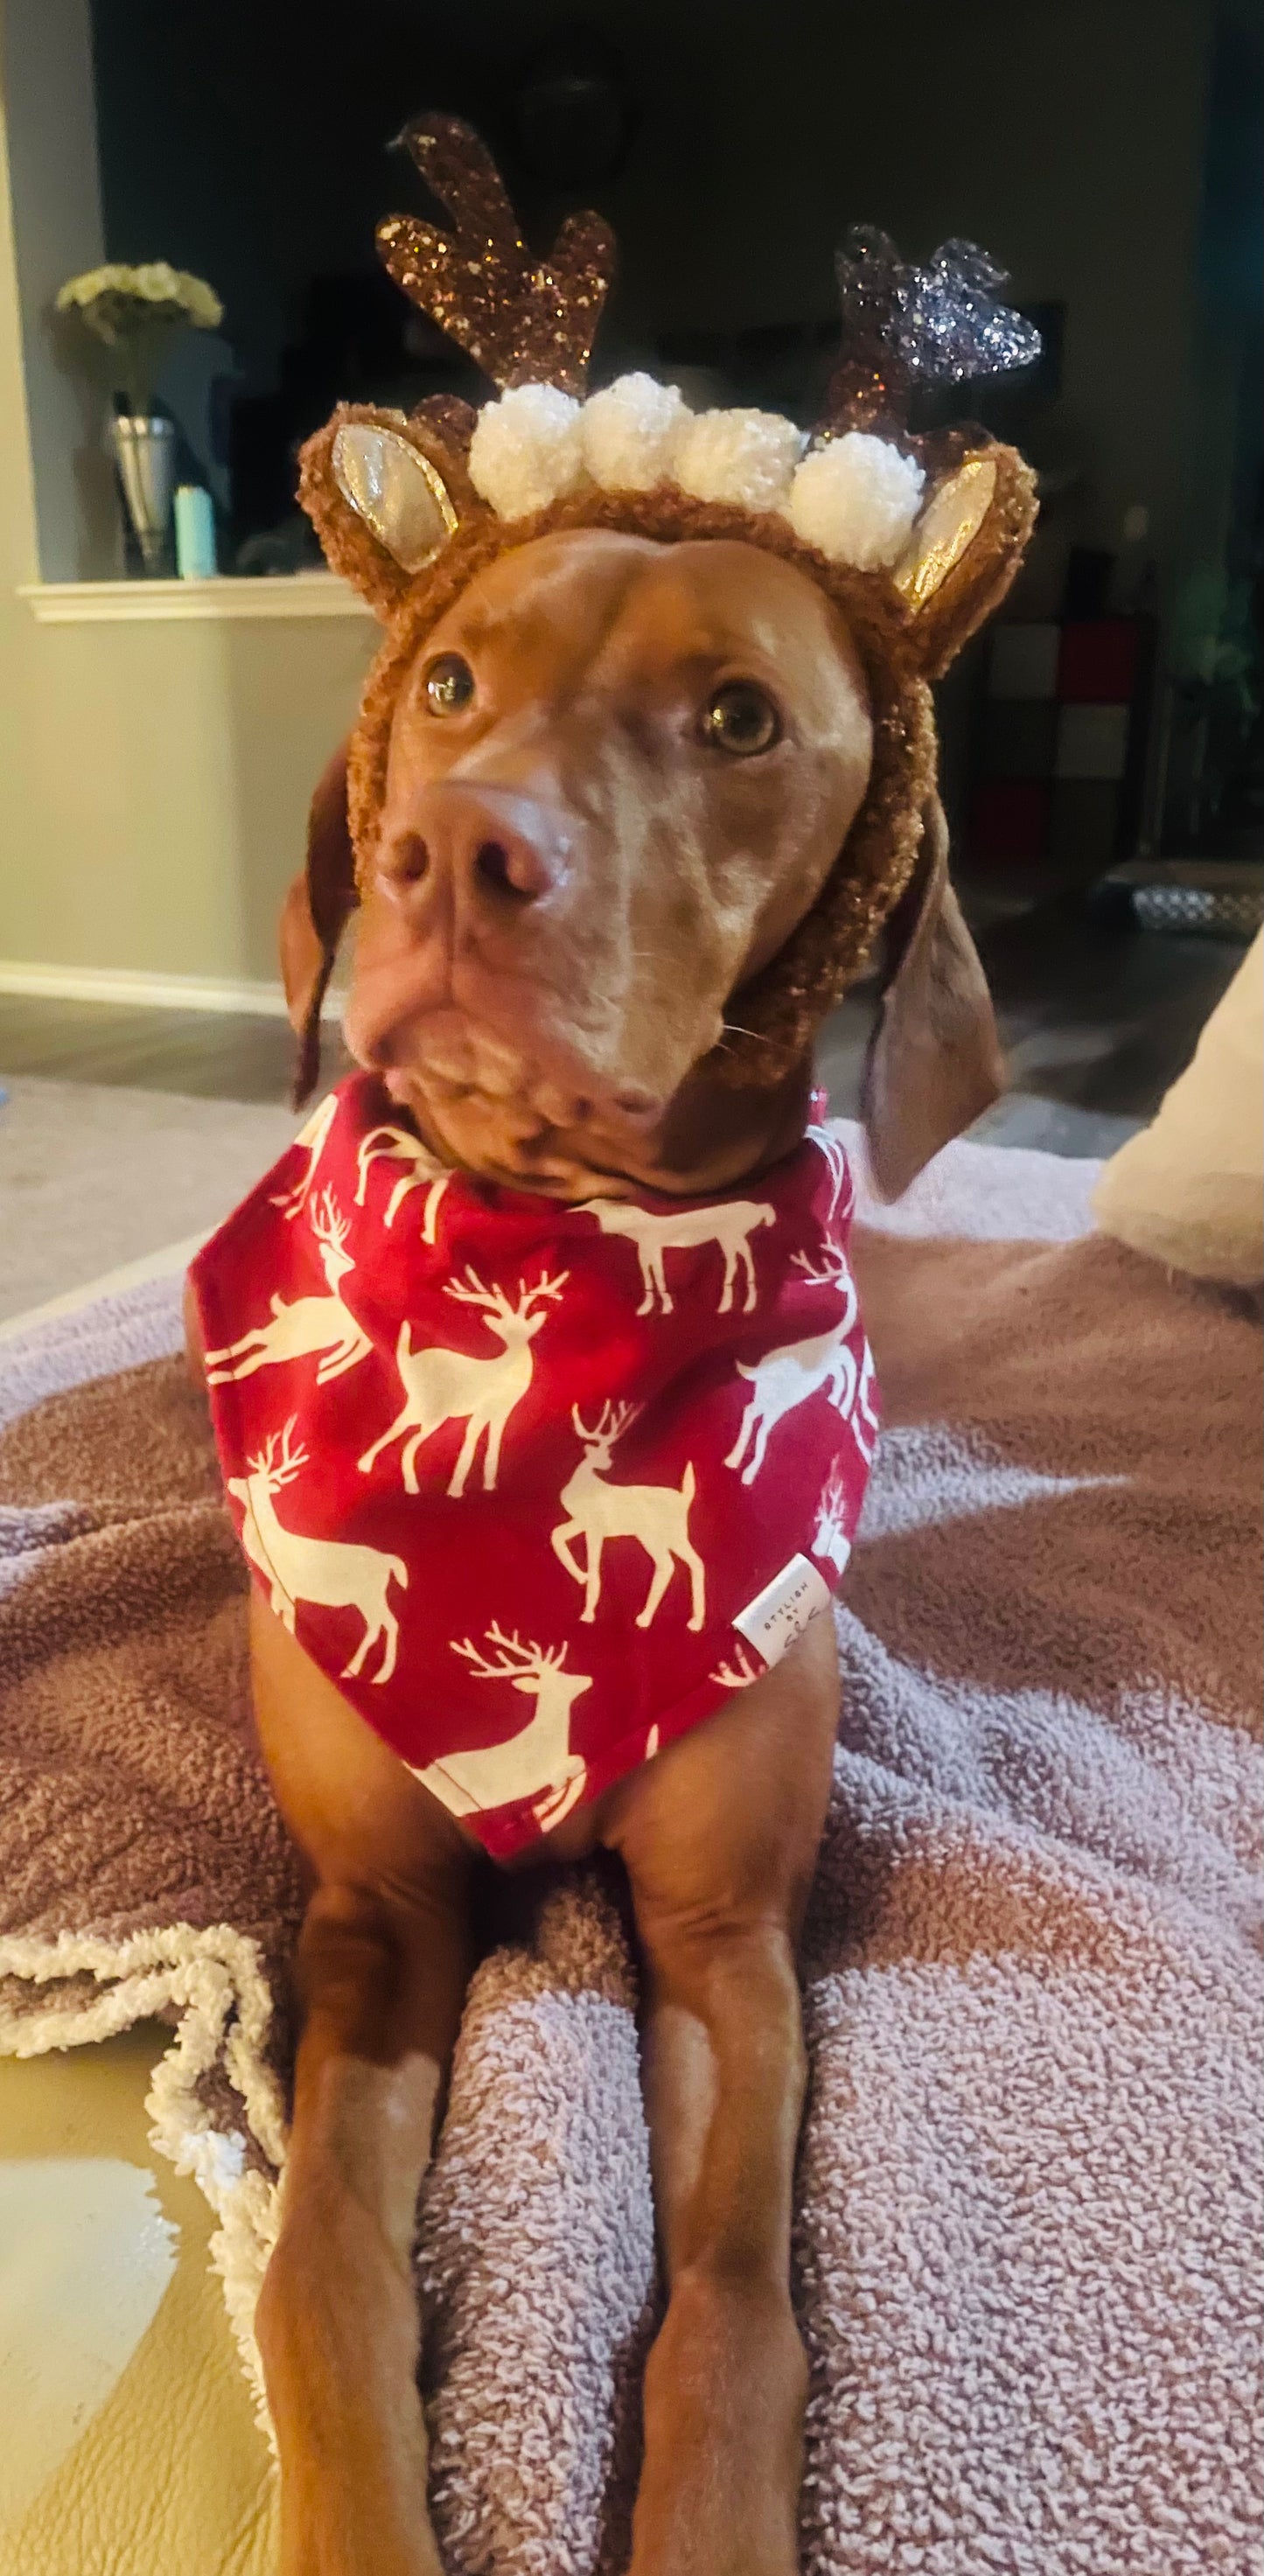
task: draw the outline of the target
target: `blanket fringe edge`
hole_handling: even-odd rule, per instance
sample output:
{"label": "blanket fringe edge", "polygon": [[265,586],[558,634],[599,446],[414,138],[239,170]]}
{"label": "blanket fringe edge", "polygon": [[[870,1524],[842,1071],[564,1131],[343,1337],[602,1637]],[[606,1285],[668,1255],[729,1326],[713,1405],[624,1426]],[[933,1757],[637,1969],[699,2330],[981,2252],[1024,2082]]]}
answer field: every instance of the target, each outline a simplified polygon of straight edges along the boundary
{"label": "blanket fringe edge", "polygon": [[81,2006],[20,2013],[0,2008],[0,2053],[25,2058],[102,2040],[172,2007],[180,2014],[172,2045],[156,2063],[146,2101],[152,2143],[179,2172],[193,2177],[220,2222],[209,2247],[261,2429],[275,2449],[253,2321],[257,2295],[278,2230],[279,2182],[246,2167],[244,2137],[215,2130],[196,2092],[198,2079],[219,2060],[243,2105],[246,2120],[278,2176],[285,2162],[287,2138],[280,2088],[263,2055],[273,2004],[258,1943],[225,1923],[201,1929],[180,1922],[115,1940],[64,1932],[52,1941],[24,1935],[0,1936],[0,1971],[36,1988],[88,1973],[104,1991]]}

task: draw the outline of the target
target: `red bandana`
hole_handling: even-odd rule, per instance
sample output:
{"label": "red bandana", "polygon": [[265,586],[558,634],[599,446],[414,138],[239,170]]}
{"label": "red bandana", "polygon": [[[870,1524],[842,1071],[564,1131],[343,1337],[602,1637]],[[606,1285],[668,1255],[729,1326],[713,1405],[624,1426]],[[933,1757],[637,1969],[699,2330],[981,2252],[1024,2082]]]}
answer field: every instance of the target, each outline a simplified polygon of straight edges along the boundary
{"label": "red bandana", "polygon": [[256,1580],[307,1653],[437,1797],[498,1856],[518,1850],[698,1721],[775,1662],[828,1598],[847,1561],[876,1435],[876,1388],[846,1253],[854,1194],[841,1144],[821,1125],[740,1199],[556,1202],[451,1173],[435,1162],[371,1076],[344,1082],[193,1263],[216,1438],[233,1514]]}

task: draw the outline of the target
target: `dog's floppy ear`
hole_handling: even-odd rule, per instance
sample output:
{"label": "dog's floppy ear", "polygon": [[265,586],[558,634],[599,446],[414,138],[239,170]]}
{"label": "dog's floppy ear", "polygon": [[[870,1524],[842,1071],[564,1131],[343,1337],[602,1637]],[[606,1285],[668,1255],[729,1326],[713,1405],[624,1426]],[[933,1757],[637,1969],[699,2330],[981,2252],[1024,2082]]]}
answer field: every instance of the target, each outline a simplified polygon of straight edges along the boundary
{"label": "dog's floppy ear", "polygon": [[1004,1066],[984,972],[947,875],[948,835],[937,796],[924,808],[921,848],[909,883],[885,927],[880,1016],[870,1042],[862,1083],[861,1112],[874,1181],[884,1200],[899,1197],[930,1159],[986,1109],[1004,1088]]}
{"label": "dog's floppy ear", "polygon": [[487,513],[469,481],[465,458],[476,415],[455,398],[434,397],[408,415],[362,405],[340,405],[326,425],[306,441],[300,456],[299,500],[314,526],[329,566],[353,584],[378,616],[387,620],[421,572],[435,562],[462,524]]}
{"label": "dog's floppy ear", "polygon": [[290,885],[284,901],[279,932],[280,959],[289,1020],[300,1042],[293,1096],[295,1109],[304,1105],[319,1077],[321,1010],[343,930],[356,901],[354,859],[347,810],[347,745],[343,744],[326,766],[313,797],[309,815],[306,866]]}
{"label": "dog's floppy ear", "polygon": [[1035,476],[1016,450],[999,442],[981,442],[963,453],[949,451],[940,471],[928,475],[927,498],[892,577],[910,611],[909,635],[921,675],[932,680],[942,675],[966,641],[1001,602],[1019,568],[1037,513]]}

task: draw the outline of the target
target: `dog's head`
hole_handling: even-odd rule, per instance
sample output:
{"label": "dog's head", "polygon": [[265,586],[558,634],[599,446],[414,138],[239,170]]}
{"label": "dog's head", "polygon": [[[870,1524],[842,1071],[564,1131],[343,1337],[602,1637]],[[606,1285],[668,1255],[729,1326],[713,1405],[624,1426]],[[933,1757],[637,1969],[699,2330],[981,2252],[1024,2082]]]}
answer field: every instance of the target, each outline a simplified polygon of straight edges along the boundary
{"label": "dog's head", "polygon": [[[359,910],[346,1037],[446,1155],[486,1174],[570,1196],[637,1186],[720,1187],[801,1123],[812,1030],[842,989],[880,949],[886,995],[868,1072],[866,1112],[878,1181],[893,1191],[996,1093],[999,1061],[986,986],[947,881],[928,685],[1008,584],[1031,521],[1031,478],[1010,449],[950,442],[929,470],[914,447],[846,433],[808,455],[790,424],[744,413],[689,418],[677,396],[634,378],[583,405],[552,387],[514,386],[480,417],[444,401],[403,416],[344,408],[305,450],[302,493],[330,561],[354,581],[388,625],[354,734],[316,793],[306,873],[291,890],[282,937],[287,989],[311,1082],[320,1003],[344,923]],[[442,278],[450,236],[386,228],[389,263],[414,292],[427,244]],[[576,329],[590,339],[598,243],[587,233],[570,241]],[[558,251],[548,289],[560,308]]]}

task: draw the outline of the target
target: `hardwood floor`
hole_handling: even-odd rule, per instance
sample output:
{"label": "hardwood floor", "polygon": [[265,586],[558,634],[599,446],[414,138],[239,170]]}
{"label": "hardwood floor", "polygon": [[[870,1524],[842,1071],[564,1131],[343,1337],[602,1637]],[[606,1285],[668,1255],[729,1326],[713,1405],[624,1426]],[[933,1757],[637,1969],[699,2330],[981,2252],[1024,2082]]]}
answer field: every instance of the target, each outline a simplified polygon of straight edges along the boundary
{"label": "hardwood floor", "polygon": [[[258,1015],[184,1011],[0,995],[0,1074],[38,1076],[244,1102],[286,1103],[292,1078],[295,1042],[286,1020]],[[346,1067],[335,1027],[326,1032],[326,1069],[334,1073]]]}
{"label": "hardwood floor", "polygon": [[[977,1141],[1029,1147],[1071,1156],[1107,1157],[1155,1112],[1165,1092],[1190,1059],[1202,1027],[1240,963],[1243,950],[1233,942],[1147,933],[1129,923],[1103,922],[1078,901],[1000,918],[976,932],[996,1007],[1009,1070],[1010,1090],[971,1130]],[[833,1107],[840,1115],[854,1112],[873,1005],[871,997],[858,994],[845,1002],[823,1027],[818,1061]]]}
{"label": "hardwood floor", "polygon": [[[1192,1052],[1198,1033],[1241,960],[1242,948],[1225,941],[1155,934],[1096,918],[1081,904],[1047,906],[994,922],[979,934],[1017,1091],[1071,1121],[1066,1143],[1051,1135],[1056,1150],[1109,1151],[1116,1128],[1147,1119]],[[295,1042],[282,1019],[0,996],[0,1072],[243,1102],[287,1102]],[[821,1068],[836,1112],[852,1112],[872,1007],[871,997],[861,993],[845,1002],[821,1030]],[[325,1071],[332,1078],[346,1066],[335,1030],[326,1032]],[[1092,1141],[1092,1120],[1103,1122],[1099,1142]]]}

